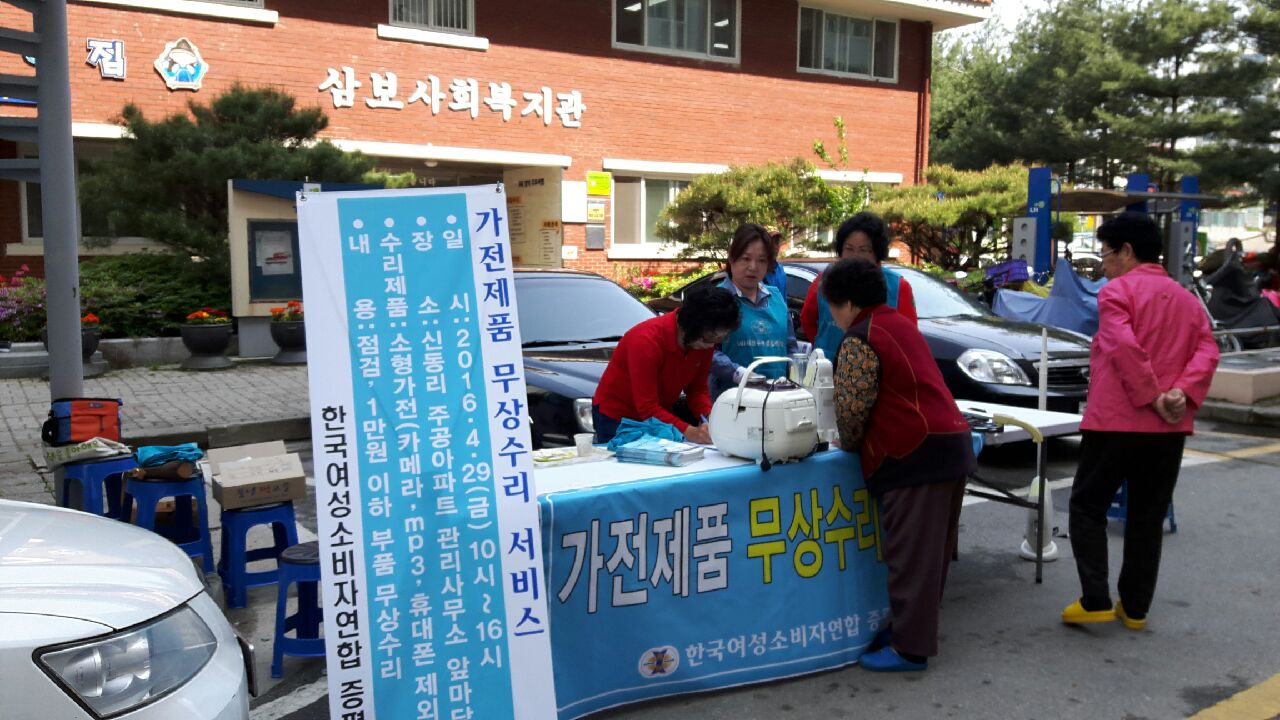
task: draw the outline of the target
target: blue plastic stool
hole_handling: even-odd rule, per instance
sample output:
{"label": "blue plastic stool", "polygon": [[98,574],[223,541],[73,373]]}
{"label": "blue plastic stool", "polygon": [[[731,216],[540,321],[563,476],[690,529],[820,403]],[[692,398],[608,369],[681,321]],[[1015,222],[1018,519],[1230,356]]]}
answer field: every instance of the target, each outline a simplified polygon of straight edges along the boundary
{"label": "blue plastic stool", "polygon": [[[186,480],[159,480],[130,478],[126,481],[124,501],[121,518],[127,521],[132,515],[135,502],[137,506],[136,525],[164,535],[193,557],[198,555],[202,557],[202,565],[205,573],[214,572],[213,556],[203,475],[197,472]],[[174,531],[161,531],[156,529],[156,507],[161,500],[171,497],[175,499],[176,511]],[[198,527],[192,525],[191,498],[196,502]]]}
{"label": "blue plastic stool", "polygon": [[[222,511],[221,556],[218,563],[218,572],[222,580],[228,608],[241,608],[247,605],[247,589],[276,583],[279,569],[248,571],[248,563],[263,560],[278,560],[283,551],[298,543],[294,508],[291,502]],[[251,528],[260,525],[270,525],[275,540],[271,547],[247,550],[247,535]]]}
{"label": "blue plastic stool", "polygon": [[[1123,482],[1112,503],[1107,513],[1107,519],[1118,519],[1123,522],[1127,521],[1127,481]],[[1177,527],[1173,502],[1171,499],[1166,515],[1169,524],[1171,533],[1177,533]]]}
{"label": "blue plastic stool", "polygon": [[[319,583],[321,579],[318,542],[313,541],[291,546],[281,554],[278,562],[279,574],[273,656],[271,674],[273,678],[281,678],[283,655],[323,657],[325,653],[325,640],[320,635],[323,615],[319,602]],[[286,618],[289,585],[297,583],[297,611]],[[296,632],[293,638],[287,637],[287,633],[292,630]]]}
{"label": "blue plastic stool", "polygon": [[116,457],[67,463],[63,466],[65,478],[59,503],[63,507],[72,507],[70,490],[73,483],[81,488],[81,507],[75,509],[110,518],[121,518],[121,488],[123,484],[122,474],[139,466],[132,454]]}

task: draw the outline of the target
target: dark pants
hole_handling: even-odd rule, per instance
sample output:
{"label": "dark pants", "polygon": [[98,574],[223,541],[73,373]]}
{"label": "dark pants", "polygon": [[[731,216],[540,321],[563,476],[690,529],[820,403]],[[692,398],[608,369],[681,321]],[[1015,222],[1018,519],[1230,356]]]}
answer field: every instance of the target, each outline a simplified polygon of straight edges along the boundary
{"label": "dark pants", "polygon": [[[620,425],[621,419],[616,419],[602,413],[598,404],[593,404],[592,408],[595,443],[600,444],[607,443],[613,439]],[[669,411],[687,423],[696,426],[701,424],[700,419],[694,416],[685,400],[681,397]]]}
{"label": "dark pants", "polygon": [[956,548],[959,515],[964,493],[964,478],[951,482],[935,483],[889,490],[879,498],[884,556],[889,572],[889,596],[892,615],[892,646],[900,653],[929,657],[937,655],[940,604],[950,563]]}
{"label": "dark pants", "polygon": [[593,426],[595,434],[595,444],[602,444],[607,443],[613,439],[620,424],[620,420],[608,416],[601,413],[598,404],[593,404],[592,408],[593,422]]}
{"label": "dark pants", "polygon": [[1126,612],[1144,616],[1150,608],[1157,579],[1163,539],[1163,525],[1178,476],[1185,440],[1182,433],[1140,433],[1084,431],[1079,462],[1070,499],[1069,532],[1084,598],[1095,603],[1110,605],[1106,514],[1123,481],[1128,483],[1123,563],[1118,583],[1118,593]]}

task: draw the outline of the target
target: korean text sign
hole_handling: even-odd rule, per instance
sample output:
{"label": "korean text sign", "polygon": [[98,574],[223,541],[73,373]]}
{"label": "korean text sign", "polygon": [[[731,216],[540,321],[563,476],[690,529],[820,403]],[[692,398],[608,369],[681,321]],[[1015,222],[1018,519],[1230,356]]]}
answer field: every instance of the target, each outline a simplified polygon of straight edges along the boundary
{"label": "korean text sign", "polygon": [[307,314],[310,384],[331,717],[368,720],[500,718],[541,719],[555,716],[547,615],[521,351],[502,185],[465,188],[299,194],[298,209]]}
{"label": "korean text sign", "polygon": [[881,559],[881,535],[877,509],[861,479],[857,455],[836,450],[812,456],[799,463],[777,464],[766,474],[753,464],[700,472],[691,470],[642,482],[550,493],[540,497],[556,667],[576,667],[555,677],[560,720],[569,720],[625,703],[770,680],[836,667],[856,660],[888,620],[887,571]]}

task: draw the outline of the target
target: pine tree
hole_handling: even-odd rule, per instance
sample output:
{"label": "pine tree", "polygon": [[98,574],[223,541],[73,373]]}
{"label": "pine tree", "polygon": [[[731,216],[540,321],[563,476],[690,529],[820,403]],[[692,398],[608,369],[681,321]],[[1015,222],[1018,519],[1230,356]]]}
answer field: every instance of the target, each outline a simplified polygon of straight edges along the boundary
{"label": "pine tree", "polygon": [[1176,190],[1179,177],[1198,174],[1201,168],[1193,152],[1194,140],[1209,137],[1224,130],[1234,121],[1230,104],[1242,102],[1257,92],[1262,75],[1246,63],[1239,62],[1241,37],[1231,4],[1225,0],[1146,0],[1112,7],[1107,35],[1120,53],[1119,79],[1105,86],[1118,106],[1099,113],[1132,147],[1131,166],[1150,172],[1153,181],[1165,190]]}
{"label": "pine tree", "polygon": [[191,101],[187,113],[177,113],[157,121],[148,120],[135,104],[125,105],[119,122],[126,128],[126,137],[108,159],[91,164],[81,180],[80,193],[85,214],[106,218],[115,236],[144,236],[184,255],[202,259],[210,273],[229,274],[227,211],[227,179],[303,180],[337,182],[357,182],[372,166],[372,159],[342,151],[329,142],[315,140],[329,122],[320,108],[298,109],[292,96],[276,90],[235,86],[206,105]]}
{"label": "pine tree", "polygon": [[801,245],[811,231],[831,227],[840,222],[845,202],[817,175],[815,166],[801,158],[784,163],[773,162],[750,166],[732,166],[723,173],[706,174],[694,178],[661,213],[655,232],[665,243],[683,245],[680,256],[687,259],[720,260],[726,258],[732,235],[740,224],[751,223],[775,226],[788,240]]}

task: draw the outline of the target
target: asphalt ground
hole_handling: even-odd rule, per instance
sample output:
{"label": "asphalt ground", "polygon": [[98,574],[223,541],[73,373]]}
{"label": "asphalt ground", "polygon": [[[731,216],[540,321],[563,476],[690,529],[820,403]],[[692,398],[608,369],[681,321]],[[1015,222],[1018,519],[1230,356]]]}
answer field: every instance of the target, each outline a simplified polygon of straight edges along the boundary
{"label": "asphalt ground", "polygon": [[[1046,565],[1043,585],[1033,583],[1033,565],[1017,556],[1027,511],[991,502],[970,502],[962,512],[959,559],[952,568],[942,614],[941,652],[925,673],[878,675],[854,666],[761,685],[654,701],[599,713],[593,718],[620,720],[676,716],[708,719],[901,717],[994,718],[1112,718],[1128,720],[1195,717],[1269,720],[1280,716],[1280,527],[1280,429],[1201,422],[1189,442],[1175,499],[1178,533],[1166,533],[1161,579],[1146,631],[1132,632],[1117,623],[1073,628],[1060,624],[1059,613],[1079,592],[1066,526],[1067,499],[1079,447],[1077,438],[1051,440],[1047,475],[1051,480],[1061,560]],[[275,587],[250,590],[250,608],[228,612],[234,623],[256,641],[263,691],[253,704],[253,720],[310,720],[329,717],[322,659],[286,659],[284,680],[271,682],[268,671]],[[1013,489],[1026,488],[1034,474],[1035,454],[1030,442],[983,451],[979,473],[994,484]],[[1110,530],[1113,575],[1119,564],[1123,525],[1113,521]],[[305,532],[315,533],[314,503],[299,503],[299,522]],[[309,447],[296,445],[309,462]]]}

